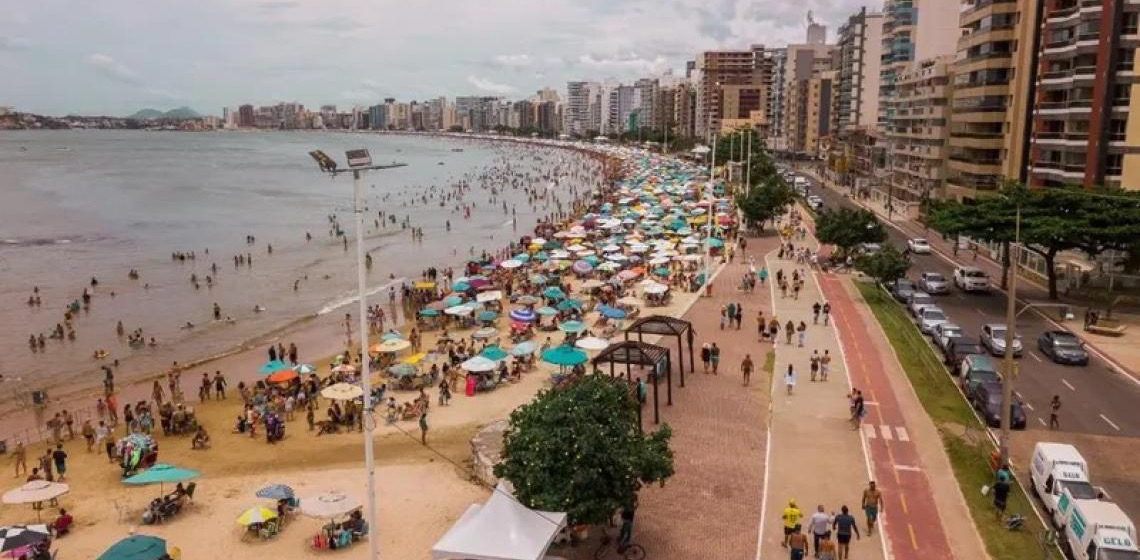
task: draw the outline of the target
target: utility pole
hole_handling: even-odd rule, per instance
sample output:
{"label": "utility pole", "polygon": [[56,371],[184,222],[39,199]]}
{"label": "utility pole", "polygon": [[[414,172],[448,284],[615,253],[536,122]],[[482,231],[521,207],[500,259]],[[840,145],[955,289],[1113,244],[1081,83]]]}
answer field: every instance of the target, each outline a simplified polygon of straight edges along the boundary
{"label": "utility pole", "polygon": [[[711,251],[712,227],[715,220],[715,202],[713,201],[714,195],[715,177],[714,173],[716,158],[716,149],[714,148],[711,153],[706,199],[709,203],[707,214],[708,218],[707,228],[707,232],[705,240],[705,261],[704,282],[702,287],[707,296],[709,293],[709,288],[711,284]],[[717,142],[717,135],[713,134],[712,138],[714,147]]]}
{"label": "utility pole", "polygon": [[751,177],[750,170],[752,155],[751,145],[753,136],[751,128],[749,128],[747,158],[745,162],[746,169],[745,174],[746,182],[745,193],[746,195],[750,194],[751,186]]}
{"label": "utility pole", "polygon": [[1008,294],[1006,314],[1005,346],[1003,363],[1001,420],[1000,453],[1002,464],[1008,464],[1010,459],[1010,449],[1011,412],[1013,393],[1013,386],[1017,376],[1017,369],[1013,353],[1013,344],[1015,333],[1016,309],[1017,262],[1015,248],[1019,248],[1020,238],[1020,201],[1016,206],[1015,229],[1015,240],[1009,247],[1011,262],[1008,272]]}

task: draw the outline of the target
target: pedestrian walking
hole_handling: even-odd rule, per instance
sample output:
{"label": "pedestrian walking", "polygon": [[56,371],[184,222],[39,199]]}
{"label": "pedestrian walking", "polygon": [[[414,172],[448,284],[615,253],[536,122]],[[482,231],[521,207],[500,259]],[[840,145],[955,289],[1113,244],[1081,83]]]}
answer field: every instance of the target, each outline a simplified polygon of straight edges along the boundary
{"label": "pedestrian walking", "polygon": [[720,357],[720,349],[718,345],[714,341],[710,350],[710,359],[712,371],[713,375],[717,375]]}
{"label": "pedestrian walking", "polygon": [[810,359],[810,382],[816,382],[818,372],[819,368],[820,358],[817,351],[813,351],[813,354]]}
{"label": "pedestrian walking", "polygon": [[995,509],[995,515],[998,521],[1002,521],[1006,507],[1008,498],[1011,488],[1012,475],[1007,464],[1003,464],[996,473],[995,482],[992,489],[993,497],[993,502]]}
{"label": "pedestrian walking", "polygon": [[831,538],[830,531],[820,543],[815,556],[820,560],[836,560],[836,544]]}
{"label": "pedestrian walking", "polygon": [[758,274],[760,281],[762,285],[766,285],[766,281],[769,275],[766,266],[762,266]]}
{"label": "pedestrian walking", "polygon": [[729,313],[729,309],[732,305],[731,303],[726,306],[722,306],[720,310],[720,315],[719,326],[720,330],[724,330],[728,319]]}
{"label": "pedestrian walking", "polygon": [[85,441],[87,452],[91,453],[95,442],[95,432],[94,428],[91,424],[90,420],[85,420],[81,428],[81,433]]}
{"label": "pedestrian walking", "polygon": [[820,317],[820,313],[822,308],[821,304],[818,301],[813,304],[812,308],[813,314],[813,324],[817,324]]}
{"label": "pedestrian walking", "polygon": [[736,305],[735,313],[734,317],[735,321],[735,326],[737,330],[740,330],[742,326],[743,312],[743,306],[739,301]]}
{"label": "pedestrian walking", "polygon": [[57,444],[55,450],[50,454],[55,467],[55,470],[58,475],[58,482],[64,482],[67,469],[67,465],[66,461],[68,456],[64,450],[62,444]]}
{"label": "pedestrian walking", "polygon": [[831,311],[831,306],[829,302],[825,302],[822,307],[823,321],[824,326],[829,325],[829,319]]}
{"label": "pedestrian walking", "polygon": [[746,354],[741,364],[741,369],[743,380],[743,385],[748,386],[750,383],[750,379],[754,366],[750,354]]}
{"label": "pedestrian walking", "polygon": [[802,517],[802,513],[798,508],[794,499],[788,501],[788,506],[783,510],[782,518],[784,533],[784,538],[781,546],[788,547],[790,538],[793,533],[800,529],[800,524]]}
{"label": "pedestrian walking", "polygon": [[830,537],[831,531],[832,517],[826,513],[824,506],[820,504],[815,512],[808,518],[807,527],[812,539],[814,554],[815,558],[819,558],[820,552],[821,542]]}
{"label": "pedestrian walking", "polygon": [[710,368],[711,348],[710,344],[706,342],[702,345],[700,354],[703,365],[703,371],[706,375],[710,373]]}
{"label": "pedestrian walking", "polygon": [[27,474],[26,449],[22,441],[16,443],[16,445],[13,451],[13,460],[15,471],[15,475],[18,479],[22,474]]}
{"label": "pedestrian walking", "polygon": [[788,542],[791,560],[803,560],[806,556],[808,543],[807,538],[803,533],[801,528],[797,527],[790,536]]}
{"label": "pedestrian walking", "polygon": [[796,376],[793,365],[789,363],[787,371],[785,375],[785,381],[786,391],[787,395],[792,395],[796,381]]}
{"label": "pedestrian walking", "polygon": [[877,518],[883,507],[883,500],[881,491],[876,487],[876,483],[872,480],[864,491],[862,498],[862,507],[866,516],[868,536],[873,535],[874,528]]}
{"label": "pedestrian walking", "polygon": [[806,332],[807,326],[804,321],[800,321],[799,325],[796,328],[798,339],[798,347],[804,347],[806,336]]}
{"label": "pedestrian walking", "polygon": [[794,322],[790,320],[784,325],[786,340],[785,344],[789,345],[791,344],[793,335],[794,335],[796,328]]}
{"label": "pedestrian walking", "polygon": [[223,400],[226,398],[225,391],[228,384],[225,378],[220,371],[216,371],[213,379],[215,394],[215,398],[219,400]]}
{"label": "pedestrian walking", "polygon": [[836,533],[837,547],[837,560],[847,560],[849,557],[849,544],[853,532],[857,539],[861,539],[861,537],[855,517],[850,515],[848,506],[842,505],[839,515],[834,516],[833,527]]}
{"label": "pedestrian walking", "polygon": [[1049,428],[1051,430],[1058,430],[1060,429],[1058,413],[1062,405],[1059,395],[1054,395],[1050,403]]}
{"label": "pedestrian walking", "polygon": [[827,381],[829,373],[829,365],[831,361],[831,357],[828,350],[825,349],[824,355],[820,357],[820,377],[821,381]]}
{"label": "pedestrian walking", "polygon": [[854,389],[852,393],[849,397],[851,402],[850,406],[851,416],[851,420],[853,425],[853,429],[859,429],[862,419],[865,415],[865,403],[864,398],[860,390]]}
{"label": "pedestrian walking", "polygon": [[758,342],[763,342],[765,339],[767,324],[764,315],[763,310],[758,310],[757,315]]}
{"label": "pedestrian walking", "polygon": [[419,421],[419,425],[421,432],[421,443],[426,446],[426,436],[428,429],[427,417],[427,413],[426,408],[421,411]]}

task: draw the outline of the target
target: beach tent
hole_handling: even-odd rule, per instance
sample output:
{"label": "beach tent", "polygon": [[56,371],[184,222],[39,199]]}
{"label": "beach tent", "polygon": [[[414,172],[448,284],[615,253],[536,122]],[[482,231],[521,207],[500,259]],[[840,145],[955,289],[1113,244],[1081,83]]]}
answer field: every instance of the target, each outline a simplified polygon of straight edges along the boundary
{"label": "beach tent", "polygon": [[167,554],[166,542],[158,537],[146,535],[132,535],[116,543],[99,556],[96,560],[158,560]]}
{"label": "beach tent", "polygon": [[539,560],[544,558],[553,540],[566,523],[566,512],[544,512],[529,509],[511,497],[504,485],[500,484],[484,504],[472,504],[436,544],[432,548],[432,560]]}

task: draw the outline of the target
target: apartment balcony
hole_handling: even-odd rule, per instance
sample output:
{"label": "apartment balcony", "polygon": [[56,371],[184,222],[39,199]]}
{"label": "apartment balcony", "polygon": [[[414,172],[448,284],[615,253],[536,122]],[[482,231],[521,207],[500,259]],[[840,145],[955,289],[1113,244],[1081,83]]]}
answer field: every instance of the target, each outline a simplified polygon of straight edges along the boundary
{"label": "apartment balcony", "polygon": [[974,6],[960,13],[960,27],[967,27],[987,17],[995,14],[1016,13],[1018,9],[1016,0],[999,0],[997,1],[977,2]]}
{"label": "apartment balcony", "polygon": [[1033,139],[1035,143],[1043,145],[1048,145],[1052,147],[1078,147],[1083,148],[1087,146],[1089,138],[1089,132],[1040,131],[1034,134]]}
{"label": "apartment balcony", "polygon": [[965,50],[982,44],[1003,41],[1013,41],[1016,37],[1016,33],[1012,25],[1008,26],[994,27],[980,29],[959,38],[957,46],[958,50]]}
{"label": "apartment balcony", "polygon": [[968,173],[976,175],[984,175],[1000,173],[1001,163],[1001,159],[997,157],[991,158],[967,158],[959,156],[951,156],[948,160],[948,167],[952,170],[963,173]]}
{"label": "apartment balcony", "polygon": [[1041,175],[1068,181],[1080,180],[1084,178],[1086,164],[1082,162],[1080,163],[1067,163],[1048,161],[1036,161],[1030,167],[1030,172],[1036,175]]}
{"label": "apartment balcony", "polygon": [[1004,145],[1004,136],[1000,133],[952,133],[949,139],[949,145],[953,147],[997,151],[1002,149]]}

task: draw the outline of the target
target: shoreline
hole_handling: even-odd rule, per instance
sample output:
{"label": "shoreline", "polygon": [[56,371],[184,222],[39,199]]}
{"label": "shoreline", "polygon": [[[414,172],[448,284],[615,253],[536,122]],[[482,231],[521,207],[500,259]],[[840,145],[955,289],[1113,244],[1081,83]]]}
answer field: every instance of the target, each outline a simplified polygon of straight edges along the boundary
{"label": "shoreline", "polygon": [[[9,393],[0,396],[0,419],[5,423],[0,438],[10,449],[18,440],[27,444],[45,441],[50,435],[44,424],[55,412],[70,411],[75,418],[76,429],[86,420],[97,421],[94,400],[103,396],[102,377],[91,383],[79,386],[73,381],[66,380],[33,388],[24,380],[8,382],[15,386]],[[180,363],[180,369],[189,379],[194,377],[189,370],[211,368],[217,371],[228,359],[238,357],[257,347],[291,338],[288,342],[297,342],[319,326],[321,317],[333,316],[333,312],[358,302],[354,294],[343,298],[332,297],[322,309],[288,319],[278,326],[253,335],[218,352]],[[346,133],[371,133],[470,141],[493,144],[510,144],[562,149],[581,157],[594,159],[600,163],[599,177],[604,185],[611,180],[615,170],[620,170],[620,158],[598,146],[553,140],[450,133],[427,133],[395,131],[342,131]],[[133,373],[129,378],[115,378],[115,395],[139,394],[144,398],[149,398],[149,387],[154,381],[166,378],[166,368]],[[239,381],[250,381],[257,378],[223,370],[232,387]],[[31,401],[31,391],[46,391],[49,399],[43,406],[36,406]],[[370,290],[369,295],[375,295],[392,282],[409,281],[413,279],[402,277],[385,280]],[[185,378],[182,389],[189,402],[194,391],[188,391]],[[460,267],[468,259],[456,254],[457,262],[450,265]],[[396,309],[389,309],[391,318],[395,319],[403,315]],[[133,401],[128,398],[118,398],[120,404]],[[403,329],[407,321],[391,325]],[[341,326],[339,320],[333,319],[335,329]],[[438,266],[443,263],[425,263],[425,266]],[[492,246],[481,248],[496,251],[493,240]],[[307,353],[309,345],[298,343]],[[336,352],[319,353],[322,358]]]}

